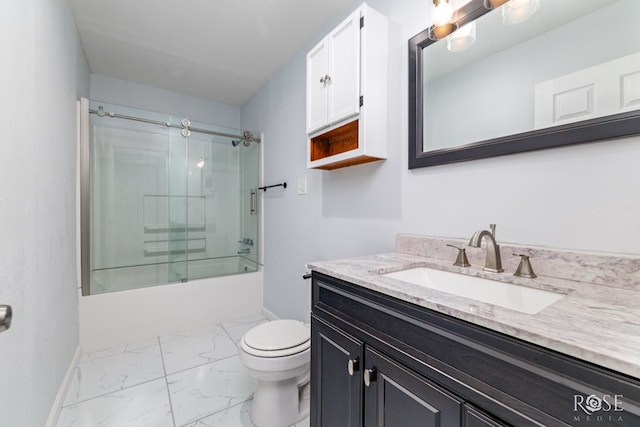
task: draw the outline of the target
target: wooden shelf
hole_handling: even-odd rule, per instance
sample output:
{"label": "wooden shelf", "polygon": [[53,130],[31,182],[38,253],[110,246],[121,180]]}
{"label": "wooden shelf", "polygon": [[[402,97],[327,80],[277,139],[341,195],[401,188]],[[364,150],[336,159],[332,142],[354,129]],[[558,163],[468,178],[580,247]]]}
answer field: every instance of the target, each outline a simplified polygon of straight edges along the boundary
{"label": "wooden shelf", "polygon": [[359,145],[358,132],[358,120],[356,120],[310,139],[310,157],[311,161],[315,161],[346,152],[357,149]]}

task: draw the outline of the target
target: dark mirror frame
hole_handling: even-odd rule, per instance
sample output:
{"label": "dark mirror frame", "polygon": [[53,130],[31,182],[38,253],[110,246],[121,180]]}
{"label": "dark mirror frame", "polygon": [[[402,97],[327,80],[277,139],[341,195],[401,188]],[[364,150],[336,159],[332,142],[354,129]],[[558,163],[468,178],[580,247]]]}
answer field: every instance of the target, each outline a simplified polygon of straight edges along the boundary
{"label": "dark mirror frame", "polygon": [[[409,83],[408,87],[409,111],[409,151],[409,169],[425,167],[525,152],[582,143],[592,142],[633,135],[640,133],[640,111],[626,112],[578,122],[520,133],[432,151],[423,152],[423,63],[422,50],[434,42],[428,37],[430,29],[426,29],[410,39],[408,43],[409,55]],[[457,11],[457,22],[460,27],[492,11],[485,8],[482,0],[473,0]]]}

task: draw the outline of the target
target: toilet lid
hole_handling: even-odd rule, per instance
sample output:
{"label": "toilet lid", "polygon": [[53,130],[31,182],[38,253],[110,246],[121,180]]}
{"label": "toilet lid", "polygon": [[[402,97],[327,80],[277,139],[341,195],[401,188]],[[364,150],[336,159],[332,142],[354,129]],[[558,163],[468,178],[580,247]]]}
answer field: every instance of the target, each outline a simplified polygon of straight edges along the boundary
{"label": "toilet lid", "polygon": [[245,334],[243,341],[247,346],[253,349],[263,351],[277,351],[296,348],[302,346],[310,340],[310,331],[308,325],[296,320],[276,320],[258,325]]}

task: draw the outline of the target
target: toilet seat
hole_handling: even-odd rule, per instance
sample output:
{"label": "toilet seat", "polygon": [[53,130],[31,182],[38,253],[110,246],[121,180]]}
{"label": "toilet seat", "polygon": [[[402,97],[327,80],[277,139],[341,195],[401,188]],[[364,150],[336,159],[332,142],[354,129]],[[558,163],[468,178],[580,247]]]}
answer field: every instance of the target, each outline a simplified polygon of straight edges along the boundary
{"label": "toilet seat", "polygon": [[257,326],[245,334],[241,341],[241,347],[243,351],[254,356],[271,358],[288,356],[300,353],[310,348],[310,333],[309,326],[301,322],[294,320],[275,320]]}

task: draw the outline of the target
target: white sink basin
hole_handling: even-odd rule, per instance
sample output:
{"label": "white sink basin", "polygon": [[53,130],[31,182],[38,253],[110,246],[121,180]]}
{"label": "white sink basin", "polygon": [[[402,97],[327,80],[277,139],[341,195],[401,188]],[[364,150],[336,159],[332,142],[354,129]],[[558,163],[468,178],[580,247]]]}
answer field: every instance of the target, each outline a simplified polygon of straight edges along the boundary
{"label": "white sink basin", "polygon": [[471,299],[507,308],[527,314],[535,314],[554,303],[563,298],[564,294],[496,281],[423,267],[383,274],[384,276],[411,283],[444,292]]}

